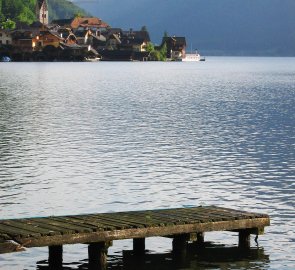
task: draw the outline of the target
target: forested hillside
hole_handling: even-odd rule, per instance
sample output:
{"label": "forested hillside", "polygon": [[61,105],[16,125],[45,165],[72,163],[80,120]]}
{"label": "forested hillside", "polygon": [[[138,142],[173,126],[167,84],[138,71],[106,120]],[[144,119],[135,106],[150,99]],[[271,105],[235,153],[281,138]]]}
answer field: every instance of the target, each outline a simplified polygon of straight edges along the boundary
{"label": "forested hillside", "polygon": [[[0,20],[1,22],[5,21],[9,19],[15,22],[24,22],[29,24],[36,20],[35,11],[36,0],[0,0]],[[71,18],[76,14],[85,15],[86,13],[84,10],[76,6],[72,3],[66,0],[48,0],[49,10],[49,20],[61,18]]]}

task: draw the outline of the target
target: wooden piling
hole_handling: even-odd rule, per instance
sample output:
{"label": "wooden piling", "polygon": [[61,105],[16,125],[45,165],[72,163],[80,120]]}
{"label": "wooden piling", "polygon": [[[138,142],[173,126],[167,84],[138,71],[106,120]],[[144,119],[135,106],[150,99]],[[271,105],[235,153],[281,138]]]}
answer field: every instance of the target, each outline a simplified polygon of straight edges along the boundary
{"label": "wooden piling", "polygon": [[135,255],[141,255],[145,254],[145,238],[136,238],[134,239],[133,240],[133,251]]}
{"label": "wooden piling", "polygon": [[250,232],[247,230],[241,230],[239,233],[239,239],[238,246],[241,248],[250,248]]}
{"label": "wooden piling", "polygon": [[187,245],[188,237],[190,237],[186,234],[182,234],[180,235],[175,235],[172,242],[172,252],[177,255],[186,255],[187,249]]}
{"label": "wooden piling", "polygon": [[63,246],[61,245],[56,245],[54,246],[49,246],[49,255],[48,259],[49,269],[55,270],[58,269],[62,269],[63,255]]}
{"label": "wooden piling", "polygon": [[201,232],[199,233],[197,233],[197,242],[196,240],[197,245],[202,246],[204,243],[204,238],[205,234]]}
{"label": "wooden piling", "polygon": [[108,247],[111,245],[107,242],[100,242],[96,243],[93,243],[89,244],[88,248],[89,264],[89,270],[106,270],[107,268],[107,259]]}

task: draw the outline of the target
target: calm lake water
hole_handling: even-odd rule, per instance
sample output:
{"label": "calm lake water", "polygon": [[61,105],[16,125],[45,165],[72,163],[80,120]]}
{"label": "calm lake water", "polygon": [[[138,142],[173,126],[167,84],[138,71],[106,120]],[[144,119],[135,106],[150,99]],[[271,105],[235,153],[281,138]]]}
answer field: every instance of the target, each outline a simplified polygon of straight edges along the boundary
{"label": "calm lake water", "polygon": [[[132,250],[132,241],[115,241],[114,246],[110,248],[109,269],[258,269],[295,269],[295,209],[295,58],[208,58],[206,62],[194,63],[127,63],[123,62],[73,63],[0,63],[0,218],[9,218],[147,209],[208,205],[216,205],[270,214],[272,226],[266,228],[266,234],[259,237],[259,247],[252,241],[252,248],[246,255],[237,254],[237,235],[233,233],[208,233],[204,239],[214,244],[203,254],[191,256],[183,266],[177,266],[171,259],[171,239],[153,238],[147,240],[148,255],[141,263],[122,255],[122,250]],[[0,255],[0,270],[47,269],[47,248],[33,248],[21,253]],[[64,246],[64,269],[87,269],[87,246],[81,245]]]}

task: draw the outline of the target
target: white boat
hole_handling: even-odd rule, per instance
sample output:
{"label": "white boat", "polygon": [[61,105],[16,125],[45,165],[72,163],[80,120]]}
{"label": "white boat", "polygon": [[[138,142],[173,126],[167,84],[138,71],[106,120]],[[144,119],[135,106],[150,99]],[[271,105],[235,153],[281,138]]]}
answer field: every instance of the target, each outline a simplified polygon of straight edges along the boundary
{"label": "white boat", "polygon": [[197,50],[195,53],[187,53],[184,55],[186,56],[180,59],[179,60],[179,61],[186,62],[192,62],[205,61],[205,59],[206,58],[202,57],[201,56],[198,52]]}

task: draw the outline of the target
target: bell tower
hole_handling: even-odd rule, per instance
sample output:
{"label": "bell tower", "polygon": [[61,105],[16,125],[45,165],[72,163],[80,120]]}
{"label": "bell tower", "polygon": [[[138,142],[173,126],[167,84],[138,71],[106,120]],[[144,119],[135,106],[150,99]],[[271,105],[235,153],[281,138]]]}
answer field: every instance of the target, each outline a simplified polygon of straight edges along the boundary
{"label": "bell tower", "polygon": [[45,0],[37,0],[36,3],[36,16],[38,21],[40,21],[43,25],[47,25],[49,23],[48,14],[48,8],[47,1]]}

